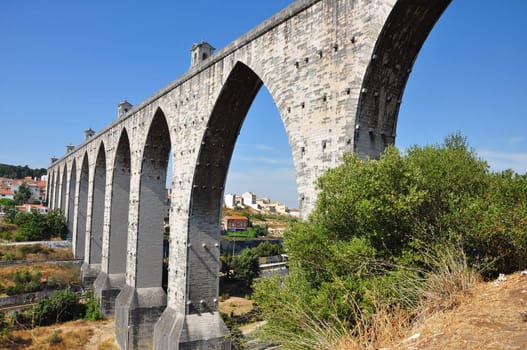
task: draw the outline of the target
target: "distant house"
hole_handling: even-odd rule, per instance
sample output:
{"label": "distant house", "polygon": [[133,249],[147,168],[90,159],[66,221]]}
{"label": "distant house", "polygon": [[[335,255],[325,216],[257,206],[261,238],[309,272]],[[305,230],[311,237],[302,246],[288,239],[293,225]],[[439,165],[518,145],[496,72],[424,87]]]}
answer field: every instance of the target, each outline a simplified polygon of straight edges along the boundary
{"label": "distant house", "polygon": [[300,211],[299,209],[289,209],[289,215],[295,217],[300,217],[301,212]]}
{"label": "distant house", "polygon": [[224,197],[224,206],[231,209],[235,207],[235,195],[233,194],[225,194]]}
{"label": "distant house", "polygon": [[33,210],[35,210],[41,214],[48,214],[48,209],[46,206],[35,204],[23,204],[25,205],[17,206],[17,209],[20,211],[26,212],[30,212]]}
{"label": "distant house", "polygon": [[236,215],[232,215],[234,216],[227,216],[223,217],[222,221],[223,229],[229,232],[242,231],[248,230],[247,229],[249,222],[249,221],[247,217]]}
{"label": "distant house", "polygon": [[254,193],[250,192],[246,192],[242,194],[243,204],[246,207],[250,207],[254,209],[258,209],[259,207],[257,203],[256,202],[256,196]]}
{"label": "distant house", "polygon": [[0,188],[0,198],[5,198],[13,200],[14,198],[14,192],[11,190],[3,188]]}

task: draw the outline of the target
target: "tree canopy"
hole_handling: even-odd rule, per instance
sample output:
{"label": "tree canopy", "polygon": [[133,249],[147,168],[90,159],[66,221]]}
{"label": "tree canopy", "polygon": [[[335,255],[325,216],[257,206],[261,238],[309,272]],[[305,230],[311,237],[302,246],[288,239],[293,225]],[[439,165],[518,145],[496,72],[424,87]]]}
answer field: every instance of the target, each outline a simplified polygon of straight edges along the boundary
{"label": "tree canopy", "polygon": [[31,178],[37,177],[39,178],[47,173],[47,170],[44,168],[33,169],[28,167],[27,165],[23,166],[17,166],[4,164],[0,164],[0,177],[4,177],[14,179],[21,179],[28,176],[33,177]]}
{"label": "tree canopy", "polygon": [[[345,155],[342,165],[327,171],[318,181],[319,194],[315,209],[306,221],[291,225],[284,235],[284,247],[289,256],[290,275],[283,277],[256,280],[254,298],[275,334],[286,331],[300,334],[306,330],[295,319],[291,311],[300,309],[312,313],[315,319],[330,323],[337,319],[349,325],[356,323],[357,311],[365,316],[379,297],[389,305],[404,292],[407,279],[401,277],[412,271],[427,271],[430,253],[437,254],[453,246],[459,247],[471,266],[489,277],[527,268],[527,176],[508,171],[493,174],[485,161],[480,160],[461,135],[451,135],[440,145],[410,148],[404,155],[394,147],[388,147],[378,160],[364,160],[353,154]],[[406,295],[402,299],[411,300],[413,295]]]}

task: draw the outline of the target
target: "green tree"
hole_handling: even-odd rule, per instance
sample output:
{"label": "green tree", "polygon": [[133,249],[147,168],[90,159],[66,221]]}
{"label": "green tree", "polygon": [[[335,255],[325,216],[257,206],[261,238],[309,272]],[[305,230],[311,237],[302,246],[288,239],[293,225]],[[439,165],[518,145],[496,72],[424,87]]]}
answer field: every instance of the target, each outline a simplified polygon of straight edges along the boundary
{"label": "green tree", "polygon": [[18,226],[19,230],[19,236],[21,240],[28,241],[33,241],[46,239],[50,238],[49,232],[47,224],[46,217],[36,211],[32,211],[28,213],[26,212],[18,212],[15,217],[14,223]]}
{"label": "green tree", "polygon": [[67,235],[67,226],[65,217],[59,209],[56,209],[49,212],[46,216],[46,220],[48,235],[52,237],[59,237],[62,239],[66,239]]}
{"label": "green tree", "polygon": [[48,325],[59,322],[64,322],[84,317],[85,311],[85,306],[80,303],[80,297],[77,293],[67,290],[54,292],[50,297],[45,297],[39,300],[39,301],[33,310],[33,316],[35,325]]}
{"label": "green tree", "polygon": [[461,246],[469,264],[473,266],[485,266],[488,277],[498,272],[508,272],[527,267],[527,177],[508,171],[497,174],[490,173],[486,162],[478,158],[462,136],[456,134],[447,137],[442,145],[410,148],[404,156],[394,147],[388,147],[378,160],[364,160],[353,154],[344,155],[342,165],[327,171],[317,182],[319,193],[315,209],[307,220],[290,226],[284,236],[284,247],[289,257],[290,274],[284,278],[260,279],[255,282],[253,296],[268,322],[267,328],[279,332],[304,334],[306,326],[293,316],[305,317],[307,313],[324,323],[341,322],[350,326],[357,322],[355,317],[362,316],[361,323],[368,318],[379,298],[385,305],[410,303],[416,297],[410,293],[405,294],[407,281],[416,281],[416,270],[424,273],[431,268],[429,255],[423,252],[433,249],[440,251],[446,247]]}
{"label": "green tree", "polygon": [[24,181],[19,186],[17,190],[15,191],[14,200],[17,205],[19,205],[27,203],[31,196],[31,192],[29,188]]}
{"label": "green tree", "polygon": [[236,274],[246,280],[248,285],[251,285],[253,280],[258,276],[259,272],[259,258],[254,249],[243,249],[239,255],[234,257],[232,265]]}
{"label": "green tree", "polygon": [[282,251],[281,247],[279,244],[273,243],[266,241],[264,241],[254,248],[256,254],[260,257],[264,257],[277,255],[281,253]]}

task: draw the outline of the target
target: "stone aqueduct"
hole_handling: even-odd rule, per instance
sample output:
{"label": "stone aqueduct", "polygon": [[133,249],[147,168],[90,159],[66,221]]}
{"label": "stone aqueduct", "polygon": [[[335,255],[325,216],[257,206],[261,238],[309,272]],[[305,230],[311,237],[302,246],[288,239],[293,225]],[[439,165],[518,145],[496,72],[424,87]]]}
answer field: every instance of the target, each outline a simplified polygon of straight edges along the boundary
{"label": "stone aqueduct", "polygon": [[[338,164],[344,152],[356,152],[363,156],[377,157],[386,146],[394,142],[397,116],[405,85],[416,57],[429,32],[450,2],[446,0],[299,0],[210,57],[200,57],[188,72],[134,108],[50,165],[49,170],[49,206],[64,211],[72,238],[75,256],[84,258],[83,275],[85,280],[92,278],[106,314],[115,313],[116,339],[122,349],[229,348],[225,327],[218,313],[218,289],[220,216],[223,188],[237,135],[252,101],[262,85],[267,87],[280,113],[291,147],[295,167],[300,206],[304,215],[310,212],[316,199],[315,180],[325,170]],[[169,215],[170,235],[169,272],[167,293],[162,288],[162,237],[166,195],[165,186],[169,152],[172,152],[172,192]]]}

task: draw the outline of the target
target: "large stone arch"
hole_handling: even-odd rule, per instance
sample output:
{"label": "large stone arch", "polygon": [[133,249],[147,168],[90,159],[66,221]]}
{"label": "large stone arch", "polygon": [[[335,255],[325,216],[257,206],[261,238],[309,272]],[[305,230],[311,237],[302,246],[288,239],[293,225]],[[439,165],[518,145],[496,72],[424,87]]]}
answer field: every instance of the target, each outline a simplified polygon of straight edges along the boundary
{"label": "large stone arch", "polygon": [[[115,301],[116,317],[116,329],[129,329],[128,333],[116,334],[116,340],[122,348],[126,348],[130,343],[139,348],[151,346],[154,324],[153,320],[157,320],[166,307],[166,294],[162,287],[163,231],[163,220],[166,212],[167,194],[165,187],[169,154],[172,144],[167,119],[162,109],[157,107],[146,129],[147,133],[137,176],[139,176],[137,217],[132,220],[133,212],[130,212],[130,225],[135,226],[136,234],[132,236],[129,231],[129,244],[135,245],[132,253],[133,261],[127,261],[127,270],[126,283]],[[133,180],[131,186],[135,186]]]}
{"label": "large stone arch", "polygon": [[123,128],[118,142],[113,164],[109,212],[109,222],[108,237],[104,237],[103,252],[103,258],[100,272],[94,284],[94,288],[96,293],[100,299],[101,310],[107,315],[113,314],[115,307],[115,299],[124,285],[125,279],[128,238],[128,225],[130,194],[131,170],[131,159],[130,142],[126,128]]}
{"label": "large stone arch", "polygon": [[85,256],[86,238],[87,208],[89,181],[89,165],[88,154],[86,151],[82,159],[79,177],[79,183],[77,219],[76,231],[74,235],[74,256],[77,258],[84,258]]}
{"label": "large stone arch", "polygon": [[87,233],[88,238],[85,250],[85,263],[83,266],[83,283],[92,284],[100,271],[100,266],[102,259],[103,237],[105,206],[106,176],[107,167],[106,162],[106,151],[104,142],[100,142],[95,160],[91,193],[91,207],[89,202],[87,208],[91,208],[89,230]]}
{"label": "large stone arch", "polygon": [[[106,207],[103,232],[111,261],[118,252],[111,247],[113,238],[127,231],[127,240],[125,284],[116,300],[116,336],[123,349],[146,347],[151,338],[152,325],[166,304],[166,296],[161,288],[161,274],[162,220],[166,163],[170,146],[174,152],[172,209],[170,215],[171,243],[168,296],[168,305],[156,326],[155,347],[169,348],[175,344],[219,345],[226,330],[217,313],[217,284],[220,205],[226,175],[237,134],[254,97],[263,84],[267,87],[280,113],[293,155],[300,203],[304,217],[312,210],[316,197],[315,180],[327,169],[338,165],[344,152],[354,151],[363,156],[376,157],[394,138],[399,105],[410,70],[422,44],[449,1],[403,0],[362,1],[346,0],[300,0],[195,67],[76,148],[78,194],[75,248],[97,225],[97,193],[93,185],[101,173],[95,174],[102,142],[106,150]],[[125,126],[130,157],[128,209],[117,203],[117,179],[120,174],[118,158],[125,153],[123,144]],[[51,164],[51,206],[59,206],[61,166],[69,161],[67,157]],[[127,230],[114,225],[125,221],[117,218],[127,216]]]}
{"label": "large stone arch", "polygon": [[68,239],[72,239],[74,218],[76,204],[75,201],[76,195],[77,173],[76,162],[74,158],[71,165],[69,181],[68,192],[68,211],[67,218]]}
{"label": "large stone arch", "polygon": [[427,1],[423,0],[398,0],[392,9],[376,41],[372,56],[362,80],[362,85],[355,124],[355,137],[354,152],[363,157],[377,158],[386,146],[395,142],[397,118],[406,83],[418,54],[433,27],[452,0]]}
{"label": "large stone arch", "polygon": [[53,209],[61,208],[60,207],[60,178],[61,180],[60,173],[60,166],[55,170],[54,183],[54,188],[53,193],[54,191],[53,205]]}
{"label": "large stone arch", "polygon": [[64,164],[62,171],[61,182],[61,187],[60,191],[61,195],[60,202],[60,208],[63,215],[67,215],[68,207],[67,196],[68,184],[67,179],[68,181],[68,169],[67,164]]}

